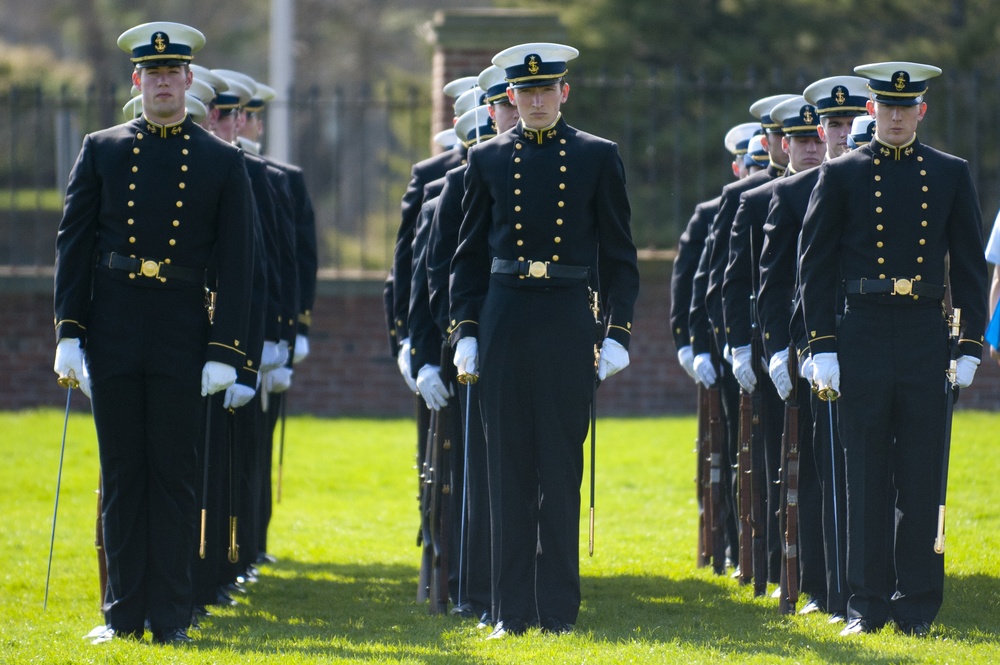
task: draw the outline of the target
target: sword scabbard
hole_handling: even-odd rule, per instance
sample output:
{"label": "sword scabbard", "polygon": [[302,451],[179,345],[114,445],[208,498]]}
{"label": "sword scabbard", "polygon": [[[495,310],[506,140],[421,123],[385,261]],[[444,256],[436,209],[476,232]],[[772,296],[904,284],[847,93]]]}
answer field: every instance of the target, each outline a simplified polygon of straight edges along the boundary
{"label": "sword scabbard", "polygon": [[229,537],[228,560],[231,563],[237,563],[239,560],[239,546],[237,540],[237,516],[230,516],[229,521]]}
{"label": "sword scabbard", "polygon": [[945,505],[940,505],[938,512],[937,531],[934,546],[935,553],[939,554],[943,554],[945,550]]}
{"label": "sword scabbard", "polygon": [[206,537],[207,511],[203,507],[200,514],[200,534],[199,557],[204,560],[206,556]]}

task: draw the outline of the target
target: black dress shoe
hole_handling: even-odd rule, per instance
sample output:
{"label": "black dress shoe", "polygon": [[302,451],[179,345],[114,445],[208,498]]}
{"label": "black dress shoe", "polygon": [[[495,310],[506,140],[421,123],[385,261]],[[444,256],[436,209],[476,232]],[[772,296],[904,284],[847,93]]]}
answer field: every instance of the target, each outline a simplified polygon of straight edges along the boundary
{"label": "black dress shoe", "polygon": [[798,614],[805,615],[820,611],[825,611],[825,607],[826,603],[823,599],[813,598],[799,610]]}
{"label": "black dress shoe", "polygon": [[277,562],[276,557],[266,552],[259,552],[254,563],[262,565],[273,564]]}
{"label": "black dress shoe", "polygon": [[540,620],[540,626],[541,632],[549,634],[560,635],[571,633],[573,629],[572,625],[552,617]]}
{"label": "black dress shoe", "polygon": [[141,628],[132,630],[118,630],[106,625],[96,627],[83,637],[94,645],[105,643],[115,639],[124,639],[136,641],[142,640],[145,631]]}
{"label": "black dress shoe", "polygon": [[188,636],[186,630],[182,628],[168,628],[153,631],[153,642],[156,644],[177,645],[181,645],[193,642],[192,638]]}
{"label": "black dress shoe", "polygon": [[833,612],[830,616],[827,623],[833,624],[845,622],[846,618],[845,613],[841,612]]}
{"label": "black dress shoe", "polygon": [[466,603],[457,604],[451,609],[450,614],[466,618],[477,617],[479,614],[471,603],[466,602]]}
{"label": "black dress shoe", "polygon": [[195,605],[192,610],[192,614],[198,616],[206,617],[213,616],[212,612],[204,605]]}
{"label": "black dress shoe", "polygon": [[222,605],[233,606],[237,605],[237,601],[222,587],[218,588],[214,605]]}
{"label": "black dress shoe", "polygon": [[508,636],[516,636],[524,634],[527,630],[528,626],[524,620],[518,617],[511,617],[502,620],[497,623],[492,632],[488,635],[486,639],[501,639]]}
{"label": "black dress shoe", "polygon": [[247,591],[246,587],[238,582],[234,582],[227,584],[223,587],[227,592],[231,594],[236,593],[241,593],[245,594]]}
{"label": "black dress shoe", "polygon": [[477,629],[482,629],[491,628],[494,624],[491,611],[487,609],[482,612],[479,618],[479,621],[477,625]]}
{"label": "black dress shoe", "polygon": [[874,633],[881,627],[874,625],[867,620],[859,617],[856,617],[849,620],[845,628],[840,632],[840,636],[848,636],[865,633]]}
{"label": "black dress shoe", "polygon": [[930,625],[928,622],[920,621],[915,621],[913,622],[900,622],[899,627],[900,631],[907,635],[918,637],[926,637],[930,631]]}

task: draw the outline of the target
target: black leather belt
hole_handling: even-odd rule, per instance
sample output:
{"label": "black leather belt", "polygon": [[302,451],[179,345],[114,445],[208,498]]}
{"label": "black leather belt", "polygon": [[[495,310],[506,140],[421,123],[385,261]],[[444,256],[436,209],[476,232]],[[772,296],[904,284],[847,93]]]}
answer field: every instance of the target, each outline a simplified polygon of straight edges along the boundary
{"label": "black leather belt", "polygon": [[170,279],[200,285],[205,284],[205,270],[181,267],[152,259],[134,258],[113,252],[100,254],[99,264],[117,270],[121,270],[140,276],[164,280]]}
{"label": "black leather belt", "polygon": [[559,278],[588,280],[591,272],[588,266],[570,266],[557,264],[547,261],[522,261],[493,258],[491,269],[491,273],[516,275],[527,278]]}
{"label": "black leather belt", "polygon": [[946,287],[906,278],[874,279],[863,278],[859,280],[844,280],[845,294],[850,295],[861,294],[928,297],[937,300],[943,299]]}

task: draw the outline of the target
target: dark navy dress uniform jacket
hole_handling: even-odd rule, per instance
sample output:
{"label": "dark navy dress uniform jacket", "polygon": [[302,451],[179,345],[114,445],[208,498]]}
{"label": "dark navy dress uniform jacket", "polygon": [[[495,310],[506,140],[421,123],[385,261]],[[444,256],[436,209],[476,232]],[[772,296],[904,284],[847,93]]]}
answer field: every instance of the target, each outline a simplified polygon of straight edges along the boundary
{"label": "dark navy dress uniform jacket", "polygon": [[210,329],[205,358],[240,368],[244,366],[253,256],[253,200],[242,151],[217,139],[187,117],[183,122],[168,128],[139,119],[88,135],[72,172],[58,234],[55,285],[56,338],[80,338],[85,344],[93,273],[100,270],[108,278],[140,288],[159,290],[198,287],[179,280],[153,278],[95,265],[98,256],[112,252],[195,270],[212,269],[213,288],[218,290],[214,324]]}

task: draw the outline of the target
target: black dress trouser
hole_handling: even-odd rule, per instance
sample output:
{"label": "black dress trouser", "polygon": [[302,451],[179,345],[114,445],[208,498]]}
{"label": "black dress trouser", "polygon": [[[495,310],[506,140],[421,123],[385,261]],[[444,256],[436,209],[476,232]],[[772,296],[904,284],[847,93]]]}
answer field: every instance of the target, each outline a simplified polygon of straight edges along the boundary
{"label": "black dress trouser", "polygon": [[105,602],[106,624],[121,632],[142,631],[146,618],[155,631],[189,626],[192,599],[191,559],[196,546],[198,511],[195,501],[196,445],[203,426],[204,400],[200,393],[201,368],[204,364],[208,325],[201,288],[147,288],[118,281],[98,271],[95,276],[86,351],[92,386],[92,406],[98,439],[104,488],[103,503],[104,540],[108,566],[108,587]]}
{"label": "black dress trouser", "polygon": [[[941,606],[944,577],[944,556],[933,552],[941,476],[946,403],[945,376],[948,361],[947,330],[939,303],[897,305],[863,300],[850,298],[838,334],[842,397],[838,400],[840,433],[845,447],[847,470],[849,616],[863,618],[878,627],[891,618],[898,622],[932,622]],[[885,500],[890,487],[895,489],[895,551],[888,549],[885,529],[893,503]],[[890,577],[890,556],[895,562],[895,577]]]}
{"label": "black dress trouser", "polygon": [[580,487],[583,471],[583,444],[587,434],[595,378],[594,367],[595,325],[588,303],[588,291],[584,282],[564,287],[512,287],[493,277],[482,309],[479,344],[481,402],[489,460],[493,548],[499,554],[495,618],[504,621],[516,618],[530,622],[549,619],[575,624],[580,606],[579,554]]}

